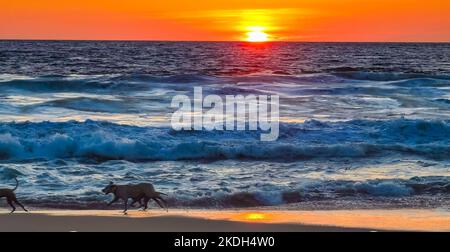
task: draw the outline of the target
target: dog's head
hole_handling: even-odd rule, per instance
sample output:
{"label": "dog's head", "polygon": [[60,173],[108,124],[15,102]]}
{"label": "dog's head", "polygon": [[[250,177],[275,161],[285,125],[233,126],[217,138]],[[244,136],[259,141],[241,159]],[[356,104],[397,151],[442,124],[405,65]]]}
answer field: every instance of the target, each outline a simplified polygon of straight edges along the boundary
{"label": "dog's head", "polygon": [[116,186],[113,182],[109,182],[111,183],[103,189],[102,192],[106,194],[114,193],[117,189],[117,184]]}

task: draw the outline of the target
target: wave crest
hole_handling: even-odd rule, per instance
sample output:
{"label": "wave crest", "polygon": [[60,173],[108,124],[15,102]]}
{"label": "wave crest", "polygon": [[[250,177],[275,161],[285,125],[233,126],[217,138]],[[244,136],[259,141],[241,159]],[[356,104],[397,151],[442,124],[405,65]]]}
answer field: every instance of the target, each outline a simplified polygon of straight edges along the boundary
{"label": "wave crest", "polygon": [[96,121],[77,122],[73,121],[60,123],[45,122],[39,123],[0,123],[0,159],[7,160],[81,158],[91,158],[101,160],[121,160],[136,161],[159,160],[209,160],[232,159],[271,160],[287,161],[318,158],[362,158],[388,154],[407,155],[416,155],[434,159],[447,159],[450,155],[450,127],[448,121],[403,120],[375,121],[358,120],[354,121],[332,123],[328,122],[308,121],[302,124],[281,124],[279,141],[262,144],[259,140],[260,132],[254,131],[192,131],[176,132],[169,128],[145,127],[128,126]]}

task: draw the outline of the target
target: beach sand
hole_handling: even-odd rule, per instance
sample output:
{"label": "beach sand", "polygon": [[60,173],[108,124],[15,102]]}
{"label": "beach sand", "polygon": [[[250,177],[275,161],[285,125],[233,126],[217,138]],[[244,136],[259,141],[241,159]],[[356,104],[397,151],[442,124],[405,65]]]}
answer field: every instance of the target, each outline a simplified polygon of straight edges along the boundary
{"label": "beach sand", "polygon": [[0,231],[29,231],[33,232],[40,231],[84,232],[89,231],[121,231],[125,232],[134,231],[183,232],[285,232],[360,231],[450,231],[450,212],[438,209],[434,210],[344,210],[310,211],[264,210],[253,209],[237,210],[171,210],[167,213],[159,210],[152,210],[147,212],[131,211],[126,217],[118,210],[37,210],[30,213],[22,213],[8,214],[5,208],[0,213]]}

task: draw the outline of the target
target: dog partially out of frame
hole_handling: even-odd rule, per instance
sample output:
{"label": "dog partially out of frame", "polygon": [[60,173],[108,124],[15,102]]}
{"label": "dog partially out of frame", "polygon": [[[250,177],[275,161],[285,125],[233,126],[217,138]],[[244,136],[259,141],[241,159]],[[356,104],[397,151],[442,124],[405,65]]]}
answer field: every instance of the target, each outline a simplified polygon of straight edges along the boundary
{"label": "dog partially out of frame", "polygon": [[19,181],[16,179],[18,178],[14,178],[16,185],[14,189],[0,189],[0,198],[6,198],[7,202],[11,207],[12,209],[11,213],[15,212],[16,208],[14,205],[14,203],[18,205],[26,212],[28,212],[28,211],[17,199],[15,192],[16,190],[19,186]]}
{"label": "dog partially out of frame", "polygon": [[108,203],[108,207],[120,199],[124,201],[124,209],[123,213],[127,214],[128,207],[128,203],[129,199],[133,200],[130,206],[133,206],[136,202],[140,202],[140,207],[144,206],[144,212],[147,208],[147,206],[150,199],[154,200],[161,208],[167,208],[165,200],[160,196],[165,194],[156,191],[153,185],[149,183],[145,183],[125,185],[117,185],[112,182],[101,191],[107,195],[111,193],[114,194],[114,199]]}

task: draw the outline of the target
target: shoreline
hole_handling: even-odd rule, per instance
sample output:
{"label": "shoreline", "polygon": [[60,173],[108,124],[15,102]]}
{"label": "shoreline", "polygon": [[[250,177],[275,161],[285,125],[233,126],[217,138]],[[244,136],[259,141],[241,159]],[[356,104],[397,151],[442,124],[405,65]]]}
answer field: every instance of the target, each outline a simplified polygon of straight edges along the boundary
{"label": "shoreline", "polygon": [[55,231],[70,232],[88,232],[92,231],[123,232],[143,231],[156,232],[335,232],[358,231],[364,232],[379,231],[418,231],[439,232],[450,231],[450,212],[442,209],[403,209],[381,210],[331,210],[309,211],[253,209],[225,210],[183,209],[173,209],[168,212],[157,210],[151,210],[147,212],[132,210],[125,216],[118,210],[37,210],[30,213],[17,212],[9,215],[6,209],[0,209],[0,232],[21,232],[25,231],[36,232],[51,232]]}

